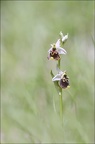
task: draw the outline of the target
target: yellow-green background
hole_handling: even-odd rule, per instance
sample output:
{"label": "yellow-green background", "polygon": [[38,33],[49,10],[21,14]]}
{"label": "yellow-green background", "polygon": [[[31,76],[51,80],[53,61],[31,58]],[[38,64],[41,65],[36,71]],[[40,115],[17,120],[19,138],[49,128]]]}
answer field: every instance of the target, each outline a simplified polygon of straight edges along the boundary
{"label": "yellow-green background", "polygon": [[[94,43],[93,39],[94,31],[94,1],[2,1],[1,4],[1,135],[2,143],[71,143],[94,143]],[[63,103],[64,107],[63,116],[63,128],[60,120],[59,111],[59,97],[57,93],[53,83],[51,79],[50,70],[52,69],[55,75],[57,74],[56,67],[57,61],[47,61],[47,52],[50,47],[50,44],[55,43],[59,37],[59,32],[61,31],[65,34],[69,33],[69,37],[67,41],[64,46],[65,50],[67,51],[67,55],[63,55],[61,61],[61,69],[62,71],[66,70],[70,79],[70,88],[63,91]]]}

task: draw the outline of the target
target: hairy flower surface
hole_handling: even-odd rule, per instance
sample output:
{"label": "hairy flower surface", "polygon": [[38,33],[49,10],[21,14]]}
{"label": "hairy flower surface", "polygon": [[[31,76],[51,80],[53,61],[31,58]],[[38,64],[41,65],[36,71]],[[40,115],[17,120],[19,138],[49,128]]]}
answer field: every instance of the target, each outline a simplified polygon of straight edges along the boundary
{"label": "hairy flower surface", "polygon": [[68,87],[69,87],[69,78],[66,73],[66,71],[62,72],[63,71],[59,70],[58,74],[53,77],[52,81],[54,82],[55,81],[59,81],[59,83],[60,87],[64,89]]}
{"label": "hairy flower surface", "polygon": [[65,49],[60,47],[60,39],[58,39],[58,40],[55,45],[55,43],[50,45],[52,46],[51,47],[48,51],[48,59],[52,59],[59,60],[60,58],[60,54],[66,54],[67,53]]}

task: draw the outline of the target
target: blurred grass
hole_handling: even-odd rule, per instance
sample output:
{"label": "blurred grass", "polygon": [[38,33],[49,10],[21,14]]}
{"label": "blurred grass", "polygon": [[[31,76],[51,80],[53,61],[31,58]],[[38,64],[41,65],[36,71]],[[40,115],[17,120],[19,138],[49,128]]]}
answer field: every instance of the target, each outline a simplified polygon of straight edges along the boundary
{"label": "blurred grass", "polygon": [[[2,143],[71,143],[94,143],[94,42],[92,41],[92,37],[94,40],[94,1],[58,1],[44,1],[2,1],[1,4],[1,73],[1,139]],[[65,34],[69,33],[69,38],[64,47],[67,51],[67,55],[62,57],[61,68],[63,71],[66,70],[70,78],[70,83],[71,87],[68,89],[63,91],[64,116],[64,123],[62,128],[59,115],[59,98],[57,94],[54,86],[51,80],[50,70],[52,69],[56,75],[55,67],[56,61],[47,61],[47,52],[50,47],[50,44],[55,42],[58,38],[60,30]],[[57,113],[54,111],[53,102],[54,101]]]}

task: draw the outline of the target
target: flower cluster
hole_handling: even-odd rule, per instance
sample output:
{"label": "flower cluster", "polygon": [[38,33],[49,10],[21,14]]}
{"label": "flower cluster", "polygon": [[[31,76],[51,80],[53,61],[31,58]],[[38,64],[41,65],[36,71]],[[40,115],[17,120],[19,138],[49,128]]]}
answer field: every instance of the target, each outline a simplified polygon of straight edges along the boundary
{"label": "flower cluster", "polygon": [[[68,34],[64,36],[62,32],[60,32],[61,39],[58,39],[56,43],[52,44],[51,43],[51,47],[48,51],[48,57],[46,57],[50,60],[54,59],[55,60],[59,61],[61,59],[60,55],[64,54],[68,54],[67,53],[65,49],[61,47],[61,41],[64,45],[65,42],[68,38]],[[59,86],[64,89],[68,87],[69,87],[69,78],[66,73],[66,71],[62,72],[57,66],[58,72],[58,74],[53,77],[52,80],[53,82],[58,81],[59,82]]]}

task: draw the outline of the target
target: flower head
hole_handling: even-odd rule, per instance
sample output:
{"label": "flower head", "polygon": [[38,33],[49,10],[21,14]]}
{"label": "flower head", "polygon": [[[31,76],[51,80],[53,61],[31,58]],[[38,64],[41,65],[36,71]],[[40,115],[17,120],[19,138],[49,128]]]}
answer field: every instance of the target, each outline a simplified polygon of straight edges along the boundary
{"label": "flower head", "polygon": [[63,44],[68,38],[68,32],[67,35],[64,36],[62,32],[60,32],[60,34]]}
{"label": "flower head", "polygon": [[60,47],[60,39],[58,39],[58,40],[55,45],[55,43],[50,45],[52,46],[51,47],[48,51],[48,59],[52,59],[59,60],[60,58],[60,54],[66,54],[67,53],[65,49]]}
{"label": "flower head", "polygon": [[62,72],[60,69],[58,73],[55,77],[53,77],[52,81],[59,81],[59,83],[60,87],[64,89],[68,87],[69,87],[69,78],[66,73],[66,71]]}

